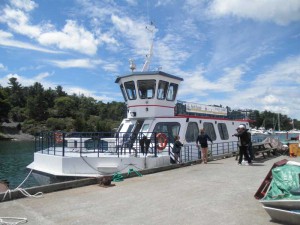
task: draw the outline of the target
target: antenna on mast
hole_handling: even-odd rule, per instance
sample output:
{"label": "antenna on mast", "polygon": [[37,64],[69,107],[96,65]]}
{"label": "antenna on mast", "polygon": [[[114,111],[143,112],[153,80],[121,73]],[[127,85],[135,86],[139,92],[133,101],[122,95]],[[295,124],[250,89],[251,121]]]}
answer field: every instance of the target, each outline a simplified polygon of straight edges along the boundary
{"label": "antenna on mast", "polygon": [[149,52],[150,53],[146,55],[146,60],[143,66],[142,71],[142,72],[150,70],[149,69],[149,67],[153,53],[153,49],[154,35],[155,26],[153,25],[153,21],[152,23],[151,21],[150,26],[146,26],[146,29],[152,34],[151,38],[151,40],[152,38],[150,47]]}
{"label": "antenna on mast", "polygon": [[136,68],[136,66],[133,60],[134,59],[129,59],[130,64],[130,68],[133,73]]}

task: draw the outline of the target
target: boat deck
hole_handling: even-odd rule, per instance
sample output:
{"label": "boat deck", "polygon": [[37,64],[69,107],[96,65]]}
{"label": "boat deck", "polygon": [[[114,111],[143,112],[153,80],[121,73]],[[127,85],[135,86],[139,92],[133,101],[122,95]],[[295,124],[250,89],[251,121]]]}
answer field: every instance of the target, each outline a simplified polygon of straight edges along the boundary
{"label": "boat deck", "polygon": [[254,195],[270,169],[275,162],[286,159],[300,162],[300,158],[290,158],[286,156],[271,156],[266,159],[262,157],[257,158],[253,166],[238,166],[234,157],[208,162],[208,164],[197,164],[163,172],[127,179],[122,182],[113,182],[114,186],[104,188],[98,185],[93,185],[46,194],[41,198],[26,198],[1,203],[1,216],[26,217],[30,225],[51,224],[58,224],[62,225],[73,224],[129,224],[133,225],[150,224],[203,224],[245,225],[254,224],[259,225],[278,224],[271,221],[270,217],[264,209],[259,201],[255,199]]}

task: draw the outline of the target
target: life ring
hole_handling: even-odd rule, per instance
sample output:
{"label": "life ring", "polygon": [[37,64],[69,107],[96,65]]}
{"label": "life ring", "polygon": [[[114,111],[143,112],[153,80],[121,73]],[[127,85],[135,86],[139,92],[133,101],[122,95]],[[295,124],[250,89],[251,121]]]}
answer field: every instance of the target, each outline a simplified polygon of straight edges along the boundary
{"label": "life ring", "polygon": [[158,133],[156,136],[156,137],[158,141],[157,149],[160,151],[164,150],[166,147],[168,142],[167,137],[164,133]]}
{"label": "life ring", "polygon": [[63,142],[62,133],[56,132],[54,134],[56,144],[57,143],[62,143]]}

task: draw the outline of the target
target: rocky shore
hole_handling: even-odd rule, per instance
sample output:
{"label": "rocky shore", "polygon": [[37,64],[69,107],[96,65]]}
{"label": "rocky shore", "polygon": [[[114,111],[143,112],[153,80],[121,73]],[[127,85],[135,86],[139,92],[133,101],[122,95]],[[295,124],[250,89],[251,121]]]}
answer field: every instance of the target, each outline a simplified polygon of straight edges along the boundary
{"label": "rocky shore", "polygon": [[14,123],[16,122],[7,123],[5,122],[0,125],[0,140],[14,140],[19,141],[34,140],[34,136],[29,134],[25,133],[22,132],[20,123]]}

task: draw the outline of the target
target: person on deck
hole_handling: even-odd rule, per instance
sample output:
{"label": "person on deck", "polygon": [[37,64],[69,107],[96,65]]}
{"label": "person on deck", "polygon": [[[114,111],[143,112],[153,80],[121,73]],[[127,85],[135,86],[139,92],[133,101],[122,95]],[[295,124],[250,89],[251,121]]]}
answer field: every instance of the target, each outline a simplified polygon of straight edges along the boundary
{"label": "person on deck", "polygon": [[[213,142],[211,138],[205,133],[204,129],[201,129],[200,134],[201,135],[198,135],[196,142],[196,144],[199,150],[201,150],[200,149],[199,145],[201,146],[202,152],[202,157],[205,164],[207,164],[208,158],[208,139],[213,145]],[[201,155],[201,151],[200,151],[200,155]]]}
{"label": "person on deck", "polygon": [[174,155],[174,158],[173,163],[177,163],[181,162],[179,160],[181,148],[183,145],[180,141],[180,136],[178,135],[176,135],[174,139],[175,143],[174,141],[174,145],[172,151]]}
{"label": "person on deck", "polygon": [[239,125],[239,127],[237,129],[237,133],[232,136],[238,136],[239,141],[238,146],[239,144],[239,156],[238,165],[242,165],[243,156],[246,160],[247,160],[249,165],[253,164],[251,158],[248,153],[248,148],[251,141],[251,137],[248,133],[248,129],[246,129],[244,125]]}

